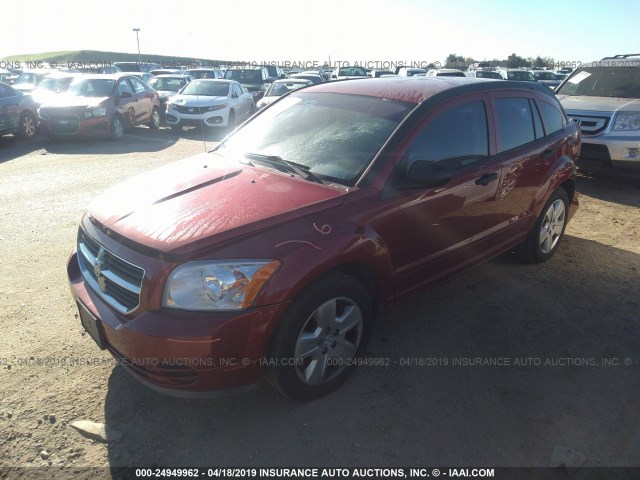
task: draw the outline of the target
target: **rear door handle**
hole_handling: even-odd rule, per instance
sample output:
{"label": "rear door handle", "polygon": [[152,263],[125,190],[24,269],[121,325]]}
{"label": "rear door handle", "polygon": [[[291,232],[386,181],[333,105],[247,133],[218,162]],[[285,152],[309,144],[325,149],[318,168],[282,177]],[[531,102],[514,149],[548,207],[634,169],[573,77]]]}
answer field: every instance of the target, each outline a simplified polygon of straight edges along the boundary
{"label": "rear door handle", "polygon": [[495,173],[487,173],[482,175],[482,176],[475,180],[475,184],[485,186],[492,182],[498,178],[498,173],[493,172]]}

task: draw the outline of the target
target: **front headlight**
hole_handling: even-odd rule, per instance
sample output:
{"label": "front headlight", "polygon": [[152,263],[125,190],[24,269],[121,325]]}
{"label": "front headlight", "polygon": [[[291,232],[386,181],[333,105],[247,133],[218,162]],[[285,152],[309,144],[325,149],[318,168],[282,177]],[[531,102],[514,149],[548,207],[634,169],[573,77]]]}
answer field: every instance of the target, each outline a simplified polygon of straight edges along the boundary
{"label": "front headlight", "polygon": [[215,111],[223,109],[227,107],[227,104],[219,104],[221,105],[216,105],[207,107],[206,111],[210,112],[211,111]]}
{"label": "front headlight", "polygon": [[635,131],[640,130],[640,112],[622,112],[617,114],[613,130],[620,131]]}
{"label": "front headlight", "polygon": [[94,110],[91,114],[95,117],[105,116],[106,114],[106,108],[101,108]]}
{"label": "front headlight", "polygon": [[206,310],[235,310],[249,307],[262,288],[280,266],[280,262],[276,260],[244,260],[226,261],[202,261],[185,263],[174,270],[167,281],[163,297],[163,306],[176,309],[201,311]]}

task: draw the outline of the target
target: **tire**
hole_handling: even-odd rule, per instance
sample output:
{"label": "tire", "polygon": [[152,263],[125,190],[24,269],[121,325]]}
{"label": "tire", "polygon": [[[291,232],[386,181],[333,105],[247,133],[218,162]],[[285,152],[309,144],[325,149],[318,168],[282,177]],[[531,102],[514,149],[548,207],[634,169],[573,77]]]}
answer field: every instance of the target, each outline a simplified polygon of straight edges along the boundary
{"label": "tire", "polygon": [[284,394],[294,399],[306,401],[321,397],[335,390],[353,373],[355,366],[354,358],[360,357],[365,350],[373,317],[372,299],[364,286],[352,277],[339,273],[333,273],[316,281],[294,299],[278,325],[269,350],[265,374],[268,381]]}
{"label": "tire", "polygon": [[151,116],[151,120],[148,124],[149,129],[159,129],[160,127],[161,121],[161,117],[159,109],[157,107],[153,107],[152,113]]}
{"label": "tire", "polygon": [[558,188],[551,196],[543,208],[533,228],[529,234],[526,240],[517,246],[516,250],[522,260],[528,263],[541,263],[547,260],[553,256],[559,245],[567,224],[569,201],[567,193],[563,188]]}
{"label": "tire", "polygon": [[17,132],[17,136],[22,139],[29,139],[34,137],[36,133],[37,124],[35,116],[30,112],[26,111],[21,115],[20,121]]}
{"label": "tire", "polygon": [[121,140],[124,136],[124,124],[122,119],[119,115],[115,115],[112,120],[110,128],[111,134],[111,138],[115,140]]}
{"label": "tire", "polygon": [[231,131],[235,130],[236,126],[235,112],[232,109],[229,113],[228,124],[228,130]]}

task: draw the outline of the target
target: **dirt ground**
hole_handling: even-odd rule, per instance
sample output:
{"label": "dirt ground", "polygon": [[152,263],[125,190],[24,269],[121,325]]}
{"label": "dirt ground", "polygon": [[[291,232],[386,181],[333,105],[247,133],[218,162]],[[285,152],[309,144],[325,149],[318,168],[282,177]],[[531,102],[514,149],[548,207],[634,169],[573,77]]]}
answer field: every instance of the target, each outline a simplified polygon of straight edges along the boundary
{"label": "dirt ground", "polygon": [[[0,478],[3,466],[46,467],[64,479],[74,468],[92,466],[428,466],[549,466],[554,446],[567,446],[584,456],[584,466],[640,466],[640,182],[622,173],[583,167],[578,183],[582,203],[556,256],[544,265],[522,265],[509,253],[429,292],[416,296],[379,316],[369,345],[369,357],[389,359],[389,366],[361,367],[337,393],[306,405],[283,398],[266,386],[247,394],[215,400],[183,400],[162,396],[137,383],[84,333],[67,285],[65,266],[76,237],[78,223],[87,203],[105,188],[135,174],[203,151],[203,143],[195,132],[178,137],[165,128],[156,132],[138,127],[119,144],[106,140],[51,142],[41,138],[19,143],[12,137],[0,138]],[[123,434],[122,441],[105,444],[82,437],[69,426],[75,420],[102,422]],[[44,477],[42,469],[21,469],[23,476]],[[98,365],[79,365],[80,358],[104,361]],[[486,359],[503,359],[501,366],[485,366]]]}

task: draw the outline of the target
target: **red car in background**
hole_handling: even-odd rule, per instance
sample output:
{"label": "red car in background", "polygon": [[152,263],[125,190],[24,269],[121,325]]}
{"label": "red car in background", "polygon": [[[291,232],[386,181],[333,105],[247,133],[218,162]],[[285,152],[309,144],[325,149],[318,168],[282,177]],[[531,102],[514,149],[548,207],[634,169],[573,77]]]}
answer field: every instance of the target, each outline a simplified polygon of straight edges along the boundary
{"label": "red car in background", "polygon": [[146,125],[156,130],[160,125],[160,103],[158,93],[134,75],[117,75],[97,74],[79,76],[68,85],[65,90],[39,108],[38,113],[41,129],[44,134],[51,137],[90,136],[109,136],[115,139],[122,138],[127,128],[139,125]]}
{"label": "red car in background", "polygon": [[125,182],[94,200],[80,224],[76,249],[68,261],[68,274],[83,326],[101,348],[109,350],[136,379],[161,392],[192,398],[248,389],[264,376],[290,397],[306,400],[328,394],[348,378],[363,354],[375,312],[381,304],[389,304],[451,278],[514,247],[526,262],[542,263],[553,255],[578,204],[575,179],[581,136],[549,89],[535,83],[445,77],[441,78],[390,78],[324,83],[293,91],[252,117],[211,152],[188,159]]}

